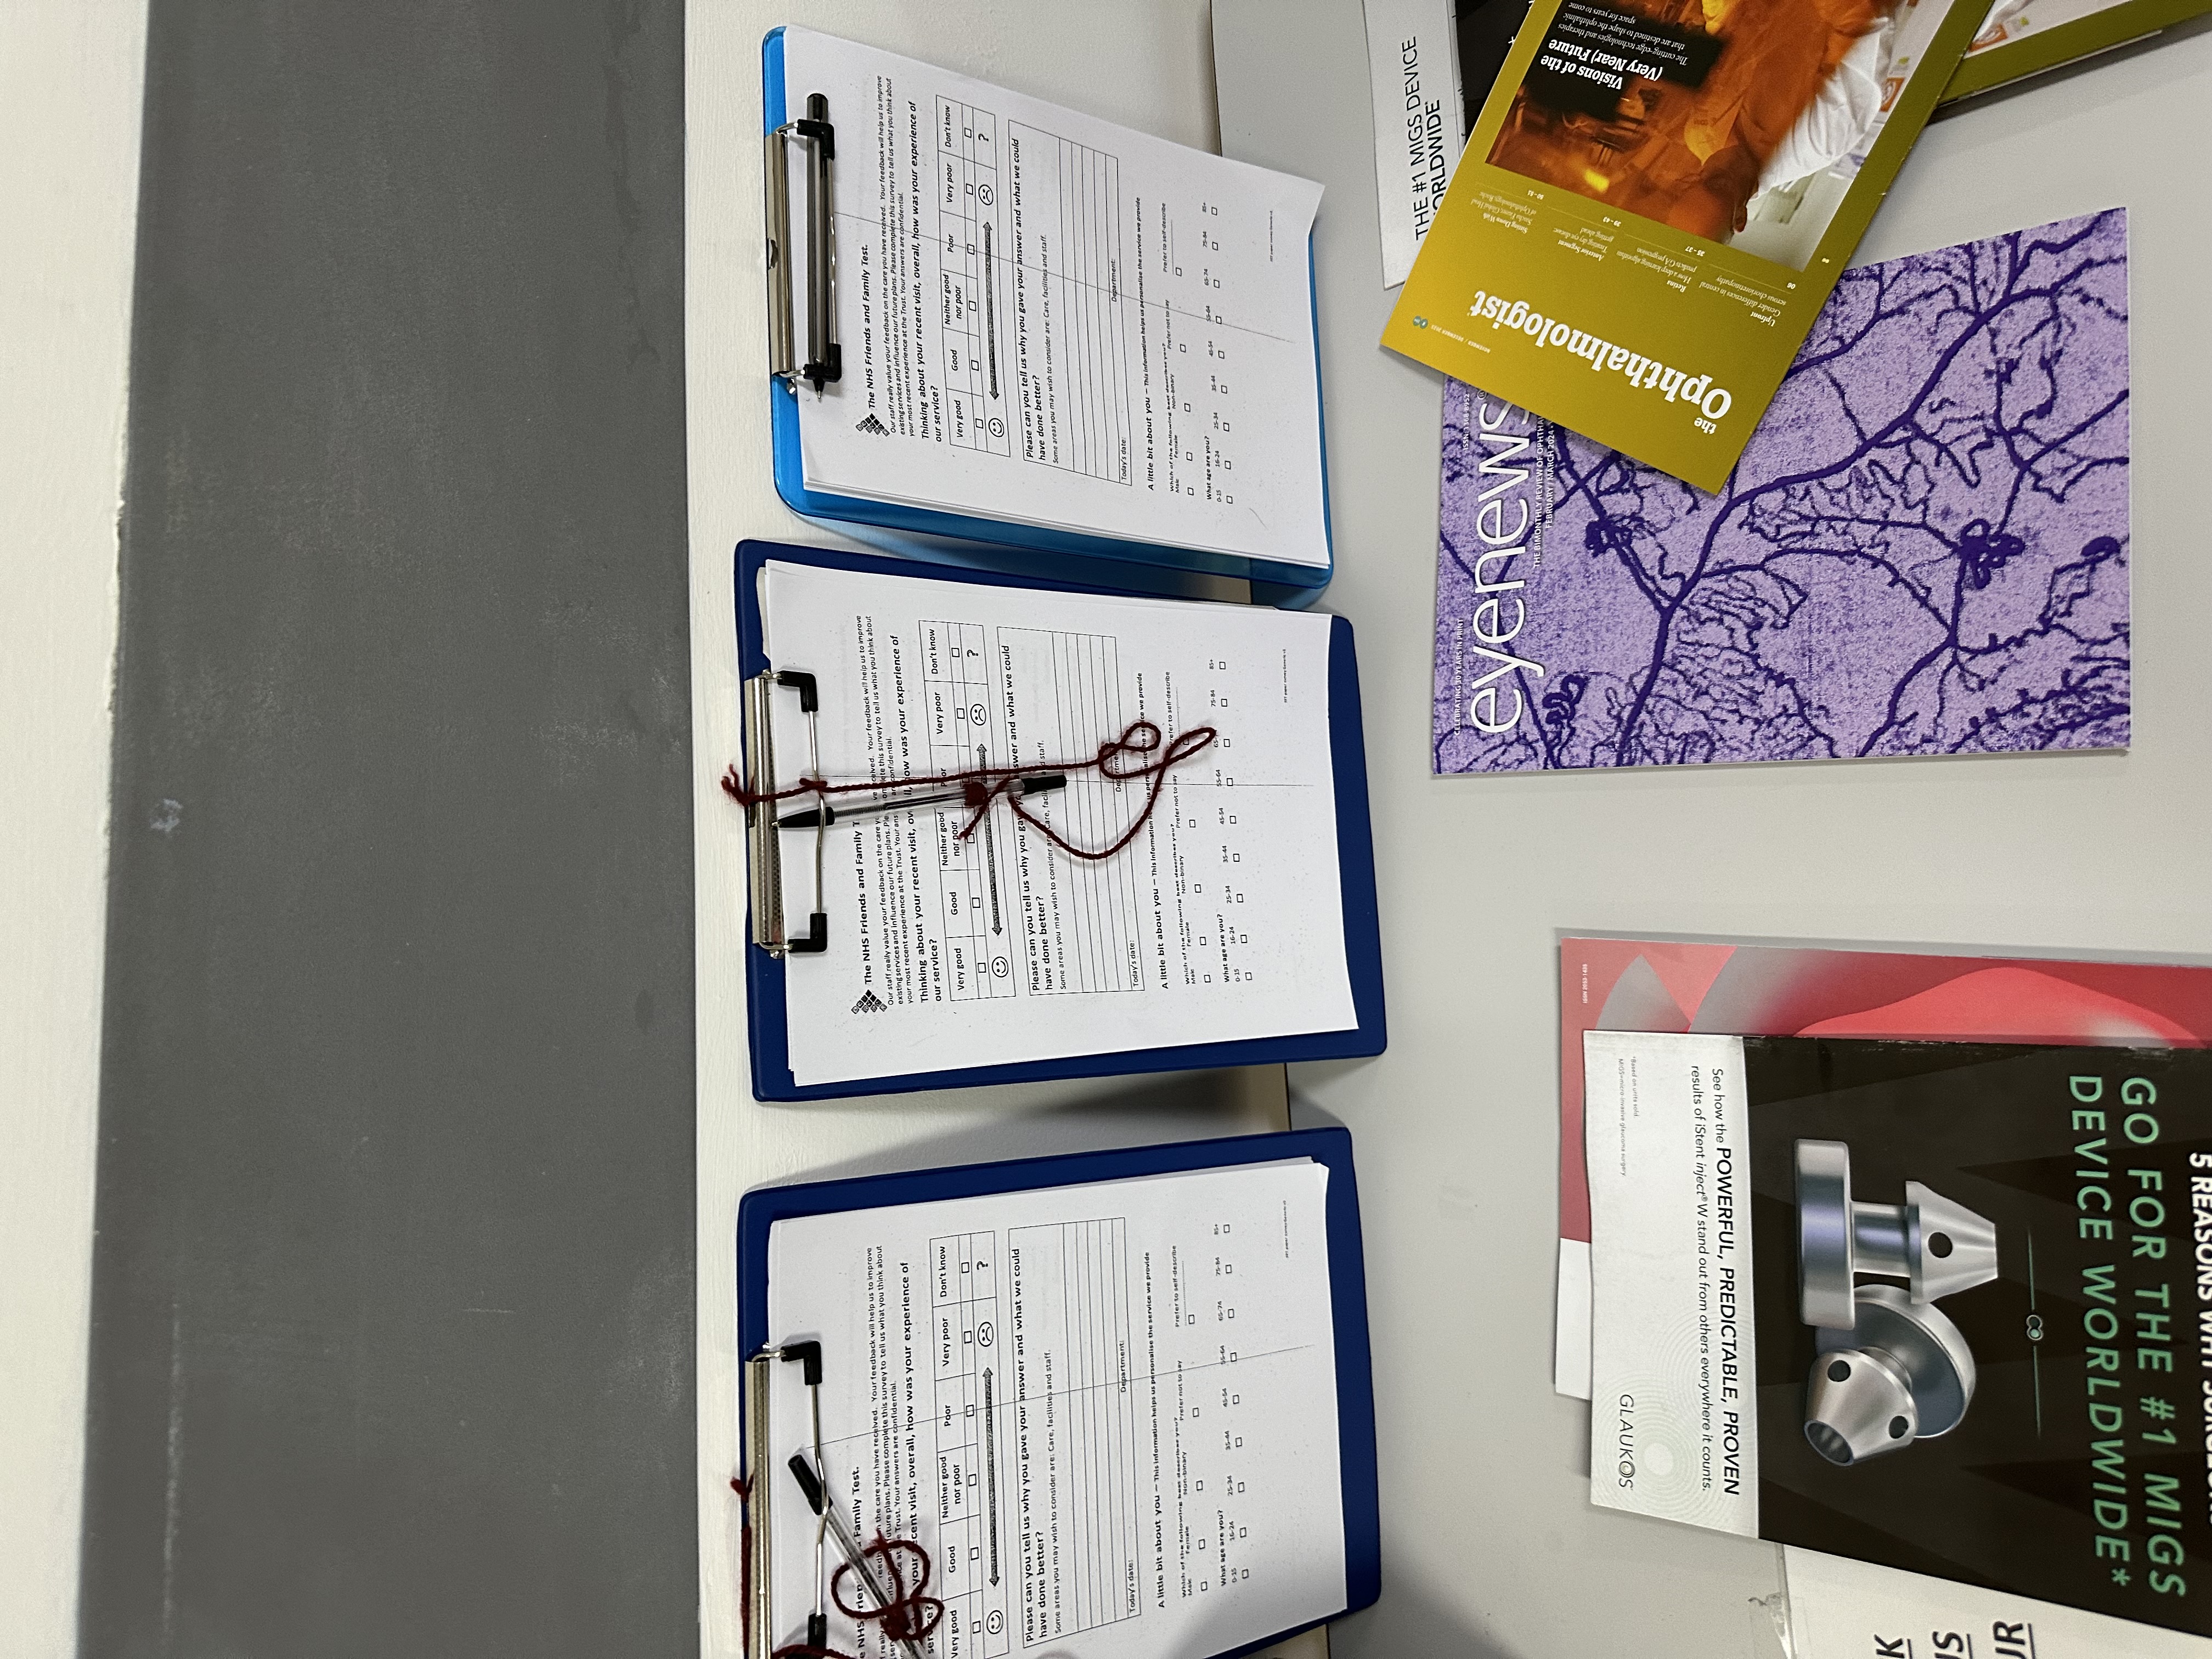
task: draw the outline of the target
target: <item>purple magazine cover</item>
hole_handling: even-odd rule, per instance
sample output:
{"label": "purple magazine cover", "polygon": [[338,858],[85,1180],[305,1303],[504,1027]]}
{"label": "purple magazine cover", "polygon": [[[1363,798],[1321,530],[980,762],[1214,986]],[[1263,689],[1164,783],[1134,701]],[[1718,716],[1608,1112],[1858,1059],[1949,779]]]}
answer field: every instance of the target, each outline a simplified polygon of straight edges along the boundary
{"label": "purple magazine cover", "polygon": [[1433,769],[1441,773],[2126,747],[2130,734],[2128,335],[2124,210],[2116,210],[1852,270],[1838,287],[1723,493],[1708,495],[1456,381],[1447,383],[1436,635]]}

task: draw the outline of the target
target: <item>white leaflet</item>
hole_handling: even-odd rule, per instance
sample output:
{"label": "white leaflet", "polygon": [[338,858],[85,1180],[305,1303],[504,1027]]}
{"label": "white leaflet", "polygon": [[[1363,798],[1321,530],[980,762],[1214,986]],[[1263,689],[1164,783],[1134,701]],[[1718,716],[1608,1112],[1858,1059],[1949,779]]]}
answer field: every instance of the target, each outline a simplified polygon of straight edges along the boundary
{"label": "white leaflet", "polygon": [[1385,289],[1402,285],[1464,145],[1463,116],[1453,39],[1454,16],[1450,0],[1364,0],[1375,135],[1375,156],[1382,241],[1382,284]]}
{"label": "white leaflet", "polygon": [[1585,1034],[1586,1147],[1592,1209],[1592,1499],[1599,1504],[1753,1537],[1758,1536],[1758,1451],[1748,1156],[1742,1041],[1736,1037],[1595,1031]]}
{"label": "white leaflet", "polygon": [[1840,1557],[1785,1546],[1784,1552],[1793,1659],[1867,1659],[1867,1656],[1911,1653],[1921,1659],[1972,1655],[1974,1659],[2201,1659],[2212,1651],[2212,1641],[2179,1632]]}

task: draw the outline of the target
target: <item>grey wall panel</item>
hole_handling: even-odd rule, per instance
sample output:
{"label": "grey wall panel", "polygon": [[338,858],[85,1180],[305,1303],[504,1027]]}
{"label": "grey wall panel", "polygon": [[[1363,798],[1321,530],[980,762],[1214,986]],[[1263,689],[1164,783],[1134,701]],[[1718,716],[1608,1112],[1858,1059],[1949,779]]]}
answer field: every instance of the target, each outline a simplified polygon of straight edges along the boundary
{"label": "grey wall panel", "polygon": [[152,3],[126,491],[82,1605],[85,1655],[654,1655],[696,1650],[692,1303],[693,1060],[682,317],[682,21],[678,3]]}

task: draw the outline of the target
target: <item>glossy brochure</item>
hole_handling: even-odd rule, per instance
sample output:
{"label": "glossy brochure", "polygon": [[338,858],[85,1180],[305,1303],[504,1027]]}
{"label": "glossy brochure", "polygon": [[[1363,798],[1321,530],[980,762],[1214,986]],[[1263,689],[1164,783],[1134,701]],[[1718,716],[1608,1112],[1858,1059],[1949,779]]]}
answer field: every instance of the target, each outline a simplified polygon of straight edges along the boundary
{"label": "glossy brochure", "polygon": [[2126,748],[2131,726],[2128,295],[2124,214],[2116,210],[1853,270],[1838,287],[1723,493],[1712,495],[1456,381],[1445,399],[1435,651],[1434,767],[1439,773]]}
{"label": "glossy brochure", "polygon": [[1595,1032],[1585,1038],[1595,1297],[1591,1498],[1601,1505],[1909,1569],[2199,1635],[2212,1633],[2208,1571],[2205,1363],[2199,1358],[2193,1183],[2212,1172],[2212,1051]]}
{"label": "glossy brochure", "polygon": [[1598,0],[1540,0],[1519,33],[1383,334],[1383,344],[1710,491],[1725,482],[1980,21],[1972,0],[1868,0],[1830,9],[1809,0],[1708,0],[1701,19],[1684,24],[1672,8],[1633,9]]}
{"label": "glossy brochure", "polygon": [[1560,1146],[1555,1390],[1577,1398],[1590,1397],[1589,1191],[1583,1152],[1583,1036],[1592,1030],[1798,1035],[2018,1042],[2102,1046],[2212,1044],[2212,963],[2163,963],[1918,952],[1899,949],[1635,939],[1566,938],[1560,942]]}

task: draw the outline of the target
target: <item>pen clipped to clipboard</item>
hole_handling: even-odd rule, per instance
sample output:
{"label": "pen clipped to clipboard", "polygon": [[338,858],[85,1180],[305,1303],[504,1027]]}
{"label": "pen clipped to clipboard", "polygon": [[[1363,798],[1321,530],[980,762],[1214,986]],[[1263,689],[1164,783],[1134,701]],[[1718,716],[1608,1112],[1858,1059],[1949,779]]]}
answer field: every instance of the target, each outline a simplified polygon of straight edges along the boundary
{"label": "pen clipped to clipboard", "polygon": [[[887,1642],[908,1659],[928,1659],[923,1644],[944,1615],[944,1602],[927,1594],[932,1559],[919,1543],[878,1535],[864,1546],[848,1524],[833,1495],[822,1426],[823,1346],[815,1340],[766,1347],[749,1358],[745,1368],[747,1473],[739,1486],[750,1516],[742,1538],[742,1580],[745,1592],[744,1639],[746,1659],[769,1659],[776,1654],[837,1653],[830,1644],[829,1611],[831,1605],[856,1624],[877,1624]],[[795,1646],[778,1646],[775,1639],[772,1468],[766,1450],[771,1429],[770,1389],[782,1364],[799,1363],[810,1398],[811,1443],[792,1455],[785,1464],[814,1519],[813,1607],[806,1617],[805,1641]],[[848,1574],[860,1589],[854,1601],[843,1595]],[[839,1560],[833,1568],[827,1559],[832,1544]]]}

